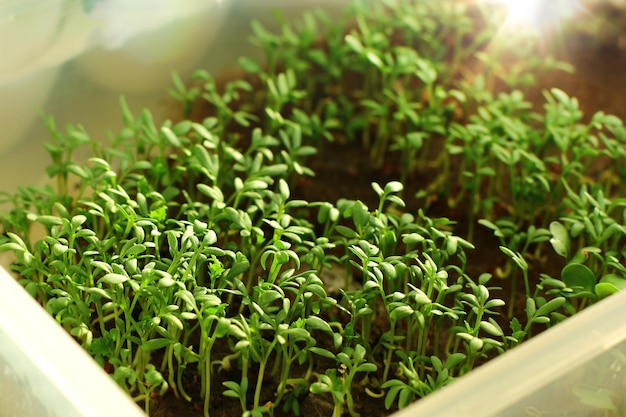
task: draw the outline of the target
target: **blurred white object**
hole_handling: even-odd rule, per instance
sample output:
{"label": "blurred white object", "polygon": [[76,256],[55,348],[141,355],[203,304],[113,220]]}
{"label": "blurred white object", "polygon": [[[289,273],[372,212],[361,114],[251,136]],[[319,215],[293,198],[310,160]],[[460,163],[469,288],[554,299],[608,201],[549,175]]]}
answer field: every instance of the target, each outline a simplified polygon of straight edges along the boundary
{"label": "blurred white object", "polygon": [[25,135],[38,116],[37,111],[42,108],[57,77],[58,71],[56,67],[29,73],[19,79],[0,84],[0,153],[7,151]]}
{"label": "blurred white object", "polygon": [[36,109],[44,104],[57,75],[57,70],[39,71],[38,61],[52,41],[58,29],[62,15],[62,3],[57,0],[5,0],[0,2],[0,64],[0,153],[10,148],[26,131],[36,117]]}
{"label": "blurred white object", "polygon": [[117,92],[143,92],[166,87],[170,84],[172,71],[176,71],[184,74],[195,69],[205,56],[206,51],[216,35],[225,17],[226,3],[219,0],[109,0],[97,2],[91,14],[97,22],[98,28],[95,36],[98,41],[98,46],[91,49],[77,59],[76,64],[83,74],[105,88]]}
{"label": "blurred white object", "polygon": [[62,3],[58,0],[2,0],[0,4],[0,57],[0,82],[16,72],[22,72],[30,67],[44,52],[56,34],[62,15]]}
{"label": "blurred white object", "polygon": [[0,153],[4,153],[17,143],[28,131],[45,105],[59,73],[61,65],[86,48],[91,43],[91,34],[96,25],[85,15],[80,1],[54,0],[0,0],[0,89]]}
{"label": "blurred white object", "polygon": [[[0,127],[0,154],[6,153],[28,134],[40,111],[44,111],[50,95],[54,96],[51,106],[57,113],[59,100],[78,90],[92,91],[96,84],[111,94],[153,94],[157,92],[164,94],[171,81],[173,70],[185,75],[200,66],[224,19],[229,1],[214,0],[79,0],[0,0]],[[64,91],[54,91],[59,73]],[[72,77],[71,89],[65,80]],[[81,73],[89,82],[80,79]],[[82,96],[79,101],[85,103]]]}

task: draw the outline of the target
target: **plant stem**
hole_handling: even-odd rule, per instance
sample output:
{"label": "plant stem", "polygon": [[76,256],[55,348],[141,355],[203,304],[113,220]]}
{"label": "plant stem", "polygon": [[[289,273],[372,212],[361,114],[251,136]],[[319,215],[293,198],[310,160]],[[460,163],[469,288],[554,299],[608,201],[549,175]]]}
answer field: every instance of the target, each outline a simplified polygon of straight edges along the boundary
{"label": "plant stem", "polygon": [[266,353],[260,362],[256,385],[255,390],[253,408],[258,407],[260,402],[261,390],[263,384],[263,380],[265,375],[265,370],[269,357],[275,346],[277,342],[277,339],[274,339],[268,348]]}

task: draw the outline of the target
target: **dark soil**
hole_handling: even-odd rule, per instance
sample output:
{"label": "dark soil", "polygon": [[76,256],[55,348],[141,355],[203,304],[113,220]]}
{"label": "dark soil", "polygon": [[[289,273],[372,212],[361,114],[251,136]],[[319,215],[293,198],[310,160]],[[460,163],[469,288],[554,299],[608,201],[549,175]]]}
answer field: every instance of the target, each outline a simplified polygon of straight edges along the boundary
{"label": "dark soil", "polygon": [[[621,92],[626,91],[626,51],[621,49],[617,41],[598,41],[583,34],[563,40],[558,45],[557,57],[573,64],[577,71],[574,75],[557,72],[545,74],[526,98],[536,103],[544,102],[541,91],[548,88],[557,87],[578,98],[582,109],[588,118],[598,109],[626,120],[626,102]],[[368,152],[350,144],[335,144],[325,147],[309,162],[309,166],[316,174],[315,178],[301,178],[293,191],[293,197],[311,201],[323,201],[336,202],[339,198],[360,199],[372,208],[378,203],[370,185],[373,180],[381,184],[399,178],[396,162],[391,157],[381,169],[372,169]],[[506,258],[498,249],[499,242],[489,230],[477,228],[473,241],[477,249],[468,254],[471,267],[470,274],[476,276],[483,272],[494,272],[495,268],[503,266]],[[151,417],[202,417],[202,402],[188,402],[177,398],[169,391],[164,397],[153,399],[151,403]],[[221,382],[238,376],[228,374],[222,371],[216,375],[213,385],[215,396],[212,406],[212,416],[223,417],[239,416],[241,412],[237,401],[219,394],[223,389]],[[327,417],[332,414],[333,404],[331,397],[304,394],[300,399],[301,415],[307,417]],[[395,410],[385,410],[382,399],[375,399],[363,392],[355,392],[356,405],[363,416],[386,416]],[[424,187],[423,182],[430,179],[422,177],[410,179],[404,196],[411,212],[416,212],[417,208],[412,200],[411,185]],[[451,213],[444,204],[433,204],[426,213],[431,217],[461,217],[456,213]],[[497,297],[508,299],[508,282],[493,280],[490,284],[503,286],[502,290],[494,292]],[[266,401],[271,401],[275,381],[267,381]],[[466,228],[460,223],[455,233],[463,237]],[[191,386],[198,385],[190,369],[189,381]],[[280,413],[276,416],[288,416],[294,413]],[[216,346],[215,357],[219,357],[219,347]],[[227,346],[221,346],[225,352],[230,353]],[[555,270],[559,271],[562,265],[555,265]],[[523,292],[523,283],[519,282],[520,288]]]}

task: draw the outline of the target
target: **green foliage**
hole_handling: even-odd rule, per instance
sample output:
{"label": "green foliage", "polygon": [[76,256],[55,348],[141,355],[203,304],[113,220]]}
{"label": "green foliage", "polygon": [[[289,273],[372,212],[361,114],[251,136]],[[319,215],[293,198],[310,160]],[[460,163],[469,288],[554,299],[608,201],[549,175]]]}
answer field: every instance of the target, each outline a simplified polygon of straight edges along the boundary
{"label": "green foliage", "polygon": [[[112,375],[113,379],[149,411],[150,399],[169,391],[189,401],[201,401],[207,417],[217,394],[236,399],[243,416],[273,415],[277,409],[300,414],[300,399],[307,395],[331,395],[335,416],[360,414],[354,390],[383,398],[386,408],[403,407],[471,371],[475,366],[521,343],[540,327],[549,327],[587,306],[626,287],[624,256],[625,217],[623,191],[626,131],[618,118],[598,112],[586,122],[576,99],[557,89],[546,91],[541,110],[525,101],[525,89],[540,70],[566,66],[554,60],[521,60],[506,71],[499,60],[507,51],[490,44],[497,15],[454,1],[385,0],[378,2],[355,1],[338,22],[317,10],[292,23],[279,16],[277,34],[254,21],[252,41],[265,53],[264,61],[240,58],[246,77],[219,85],[207,71],[197,71],[190,86],[175,75],[170,93],[181,103],[182,121],[157,124],[147,108],[133,115],[122,98],[120,105],[124,126],[106,145],[94,142],[82,126],[68,126],[64,133],[48,118],[51,186],[22,188],[2,199],[12,207],[1,215],[0,251],[14,253],[13,269],[28,292]],[[387,183],[371,182],[371,198],[306,201],[294,197],[301,185],[316,178],[310,162],[331,145],[350,143],[363,147],[375,171],[392,166]],[[476,224],[495,234],[500,246],[483,248]],[[470,80],[466,76],[469,61],[484,62],[486,71]],[[475,270],[476,251],[494,261],[489,270]],[[508,312],[500,293],[504,279],[510,290]],[[450,219],[430,210],[436,202],[450,212]],[[580,386],[576,393],[588,402],[589,387]],[[194,390],[186,375],[197,374],[200,385]],[[92,154],[84,164],[75,157],[87,149]],[[342,278],[334,289],[328,283],[332,274]],[[603,162],[617,169],[594,172]],[[517,274],[523,275],[524,290],[517,288]],[[529,53],[514,43],[508,50]]]}

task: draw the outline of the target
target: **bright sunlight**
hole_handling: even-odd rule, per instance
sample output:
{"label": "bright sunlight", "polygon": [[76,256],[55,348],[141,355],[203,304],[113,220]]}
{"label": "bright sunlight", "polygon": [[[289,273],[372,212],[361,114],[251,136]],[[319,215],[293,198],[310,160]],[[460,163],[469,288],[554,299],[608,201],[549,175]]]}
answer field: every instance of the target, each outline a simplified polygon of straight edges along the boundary
{"label": "bright sunlight", "polygon": [[505,25],[511,27],[533,27],[537,29],[544,29],[549,26],[553,25],[557,25],[560,20],[571,17],[576,10],[580,8],[579,0],[496,0],[496,2],[504,5],[508,10],[508,16]]}

